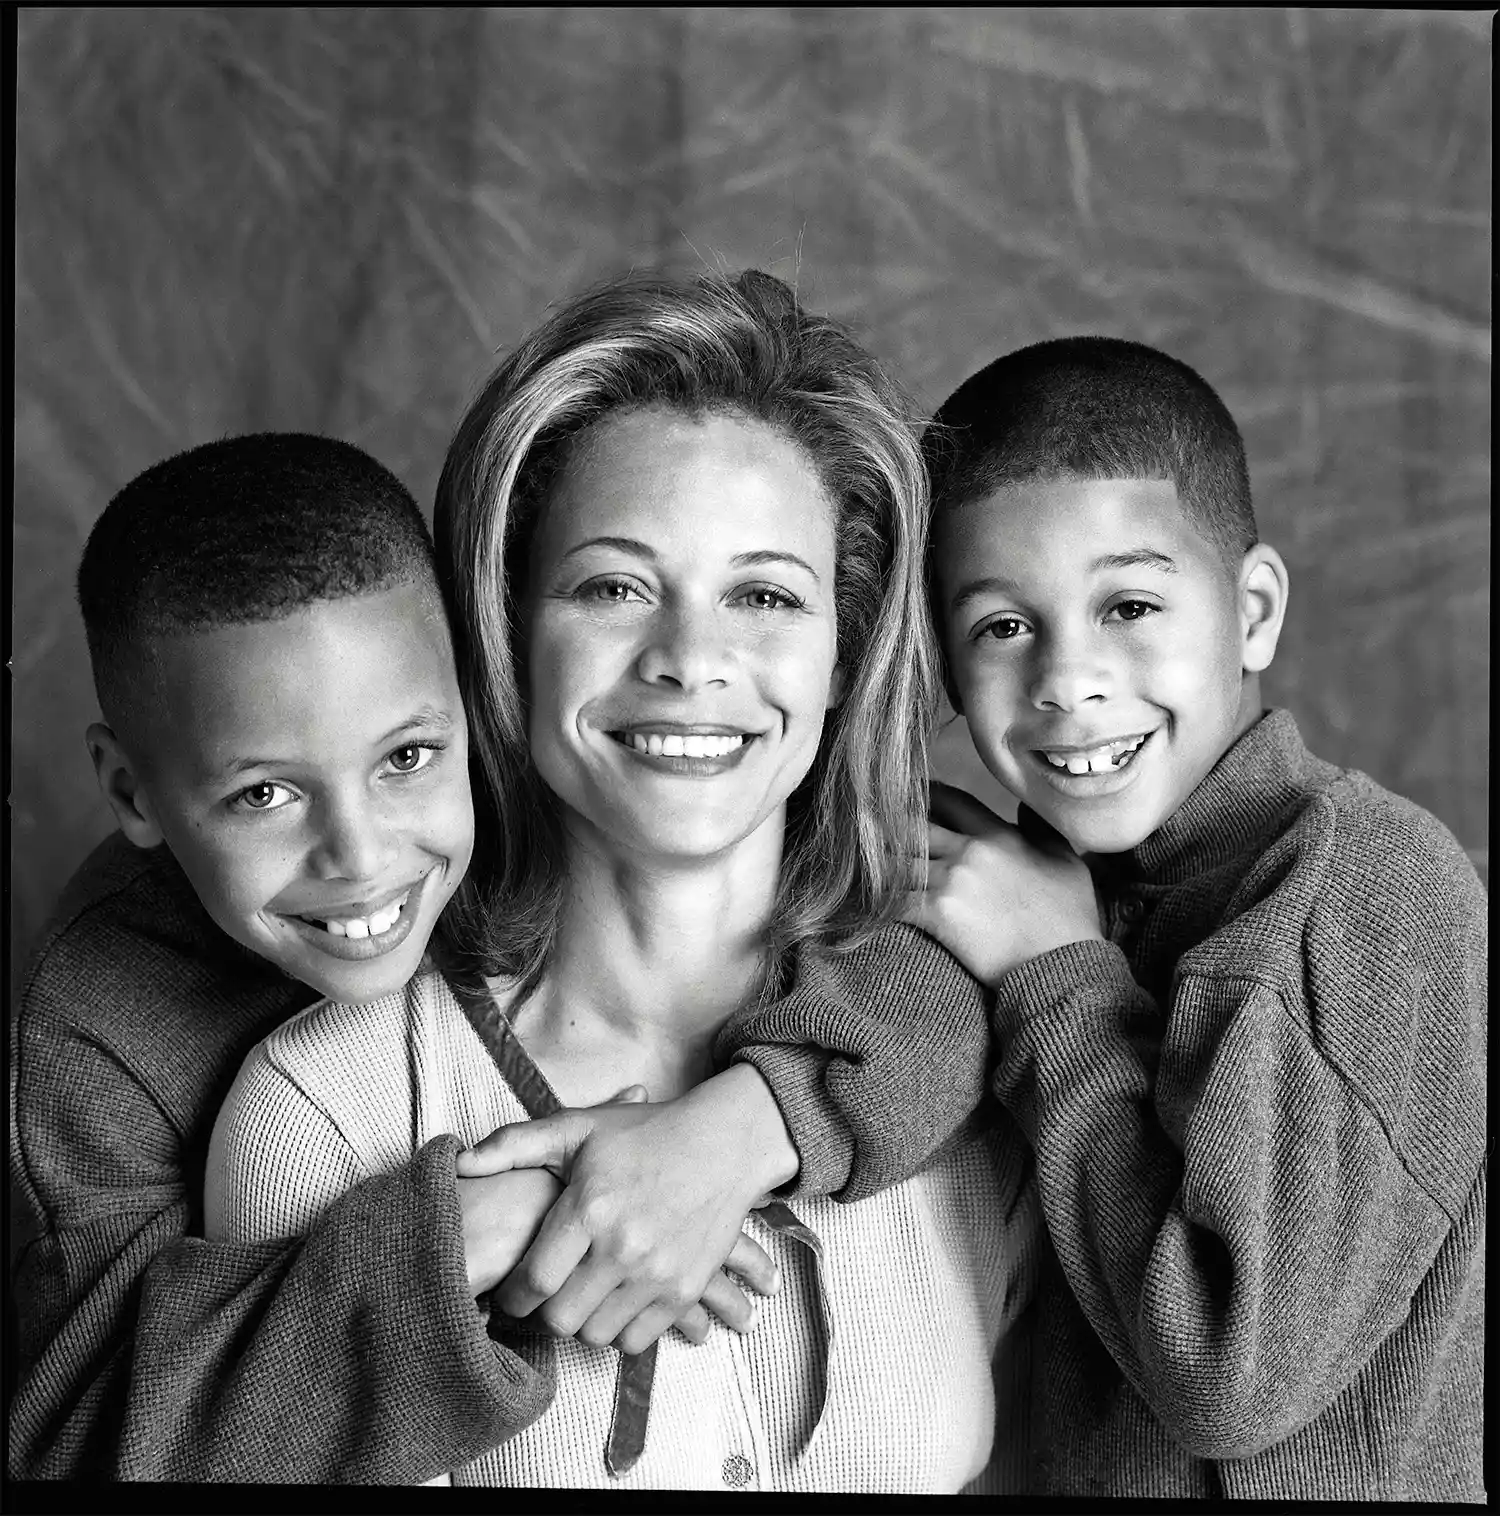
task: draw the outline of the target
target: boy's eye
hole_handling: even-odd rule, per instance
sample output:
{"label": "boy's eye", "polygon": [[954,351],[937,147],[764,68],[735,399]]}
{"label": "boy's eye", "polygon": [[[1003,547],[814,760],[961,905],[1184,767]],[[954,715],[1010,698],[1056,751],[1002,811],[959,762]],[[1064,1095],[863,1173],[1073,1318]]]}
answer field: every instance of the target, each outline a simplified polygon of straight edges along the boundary
{"label": "boy's eye", "polygon": [[286,786],[275,782],[266,781],[248,787],[232,798],[231,805],[240,809],[262,813],[282,808],[294,798],[293,792]]}
{"label": "boy's eye", "polygon": [[1141,619],[1157,611],[1159,607],[1151,603],[1139,600],[1126,600],[1115,603],[1110,612],[1125,621],[1133,621]]}
{"label": "boy's eye", "polygon": [[786,590],[770,585],[754,585],[741,590],[737,598],[751,610],[764,612],[802,608],[804,602]]}
{"label": "boy's eye", "polygon": [[439,750],[438,745],[432,744],[413,743],[405,745],[394,750],[388,755],[388,761],[393,769],[402,774],[414,773],[428,766]]}

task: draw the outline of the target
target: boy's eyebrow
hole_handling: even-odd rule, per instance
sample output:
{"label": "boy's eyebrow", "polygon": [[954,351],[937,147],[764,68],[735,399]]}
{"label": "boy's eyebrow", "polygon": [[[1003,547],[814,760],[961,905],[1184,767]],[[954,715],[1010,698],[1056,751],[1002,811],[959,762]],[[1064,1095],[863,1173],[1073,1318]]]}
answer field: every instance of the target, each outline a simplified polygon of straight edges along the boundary
{"label": "boy's eyebrow", "polygon": [[[653,563],[659,561],[657,553],[650,545],[637,539],[617,536],[601,536],[578,543],[563,554],[562,563],[588,549],[596,547],[611,548]],[[752,566],[776,562],[785,562],[801,568],[817,583],[821,583],[819,576],[810,564],[797,555],[787,551],[763,549],[740,553],[730,560],[735,567]]]}
{"label": "boy's eyebrow", "polygon": [[[1180,567],[1171,557],[1156,550],[1142,547],[1118,553],[1105,554],[1093,560],[1088,567],[1088,572],[1095,573],[1103,570],[1142,567],[1154,568],[1165,573],[1177,573]],[[961,609],[970,601],[991,594],[1018,594],[1015,583],[1003,576],[987,576],[966,582],[950,601],[950,610],[956,612]]]}
{"label": "boy's eyebrow", "polygon": [[1104,569],[1122,569],[1136,567],[1151,567],[1169,573],[1178,573],[1178,565],[1171,557],[1156,550],[1143,547],[1120,553],[1107,554],[1095,559],[1090,566],[1090,571],[1095,572]]}
{"label": "boy's eyebrow", "polygon": [[[377,740],[380,746],[393,742],[404,734],[417,728],[444,733],[452,730],[454,723],[451,715],[439,707],[428,704],[422,706]],[[230,781],[242,773],[261,768],[277,768],[286,766],[290,760],[271,757],[250,757],[237,759],[203,776],[207,782],[218,783]]]}

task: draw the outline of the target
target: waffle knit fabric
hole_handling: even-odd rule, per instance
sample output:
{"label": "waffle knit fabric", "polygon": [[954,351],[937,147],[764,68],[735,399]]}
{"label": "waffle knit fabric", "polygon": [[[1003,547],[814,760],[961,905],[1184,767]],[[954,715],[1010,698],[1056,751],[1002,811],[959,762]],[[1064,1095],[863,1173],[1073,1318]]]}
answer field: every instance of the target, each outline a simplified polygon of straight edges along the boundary
{"label": "waffle knit fabric", "polygon": [[1044,1216],[1055,1251],[1041,1296],[1040,1372],[1052,1494],[1482,1502],[1483,1290],[1486,1152],[1487,897],[1467,857],[1438,820],[1358,774],[1310,756],[1289,713],[1271,712],[1242,737],[1166,825],[1130,854],[1102,860],[1095,874],[1110,941],[1072,944],[1030,960],[1000,982],[994,1011],[1001,1054],[994,1089],[1035,1147]]}
{"label": "waffle knit fabric", "polygon": [[[551,1401],[551,1378],[489,1340],[466,1288],[451,1139],[431,1142],[396,1170],[358,1185],[331,1207],[304,1241],[243,1249],[202,1240],[202,1178],[213,1118],[244,1057],[270,1030],[315,998],[215,929],[165,849],[142,853],[117,835],[100,846],[72,880],[31,962],[11,1016],[10,1168],[31,1232],[12,1262],[20,1379],[9,1411],[8,1470],[12,1478],[418,1482],[466,1462],[537,1418]],[[984,1091],[988,1037],[982,998],[950,957],[905,929],[891,929],[848,958],[796,975],[783,1012],[817,1044],[795,1061],[772,1049],[765,1065],[804,1164],[796,1193],[865,1194],[907,1176],[958,1129]],[[919,1068],[946,1070],[928,1136],[914,1138],[910,1121],[888,1131],[875,1119],[883,1101]],[[827,998],[829,1025],[822,1027],[815,1003]]]}
{"label": "waffle knit fabric", "polygon": [[[610,1471],[605,1456],[614,1413],[618,1354],[570,1341],[558,1343],[496,1315],[490,1326],[532,1362],[556,1362],[557,1397],[536,1423],[454,1474],[454,1483],[516,1487],[951,1493],[971,1484],[990,1492],[1019,1493],[1032,1488],[1026,1386],[1015,1384],[1016,1328],[1031,1295],[1038,1223],[1028,1157],[1013,1133],[960,1136],[925,1172],[852,1206],[817,1197],[795,1197],[791,1230],[752,1214],[745,1229],[777,1263],[785,1283],[746,1338],[716,1324],[700,1347],[671,1334],[660,1342],[643,1453],[629,1470]],[[440,974],[418,974],[401,993],[359,1005],[323,1002],[276,1030],[249,1056],[220,1112],[208,1155],[208,1235],[248,1243],[295,1235],[312,1224],[353,1182],[394,1169],[439,1132],[473,1142],[499,1125],[529,1119],[515,1086],[545,1081],[513,1035],[497,1062]]]}

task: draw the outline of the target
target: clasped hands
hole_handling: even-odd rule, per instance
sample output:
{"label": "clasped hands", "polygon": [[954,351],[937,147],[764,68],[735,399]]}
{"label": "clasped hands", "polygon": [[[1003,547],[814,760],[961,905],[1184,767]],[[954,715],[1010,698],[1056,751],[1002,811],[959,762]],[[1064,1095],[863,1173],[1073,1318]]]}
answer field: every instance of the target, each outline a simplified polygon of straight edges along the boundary
{"label": "clasped hands", "polygon": [[672,1101],[650,1104],[642,1087],[632,1086],[608,1102],[502,1127],[457,1157],[457,1178],[470,1285],[476,1297],[492,1290],[495,1303],[512,1318],[532,1317],[555,1335],[640,1353],[674,1325],[692,1342],[702,1343],[710,1331],[709,1312],[735,1331],[749,1331],[758,1312],[750,1296],[769,1296],[781,1285],[775,1263],[741,1228],[759,1198],[795,1173],[770,1145],[755,1146],[750,1123],[729,1119],[744,1111],[747,1096],[780,1117],[761,1078],[747,1065],[737,1065]]}

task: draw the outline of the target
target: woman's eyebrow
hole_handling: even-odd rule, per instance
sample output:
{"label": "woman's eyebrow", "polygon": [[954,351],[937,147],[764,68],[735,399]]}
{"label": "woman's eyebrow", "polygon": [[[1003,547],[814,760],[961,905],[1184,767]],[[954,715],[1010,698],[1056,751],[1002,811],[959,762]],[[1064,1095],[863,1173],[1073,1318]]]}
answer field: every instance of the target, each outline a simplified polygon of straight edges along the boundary
{"label": "woman's eyebrow", "polygon": [[618,536],[600,536],[577,543],[563,554],[561,561],[566,561],[572,557],[589,549],[601,547],[619,551],[654,562],[658,556],[649,544],[639,540]]}
{"label": "woman's eyebrow", "polygon": [[[599,536],[576,544],[563,554],[561,561],[565,562],[574,556],[593,548],[613,549],[653,563],[658,562],[658,554],[650,545],[637,539],[617,536]],[[781,550],[763,549],[736,554],[730,561],[734,567],[755,566],[772,563],[787,563],[799,568],[808,574],[816,584],[821,584],[820,577],[810,564],[796,554]]]}
{"label": "woman's eyebrow", "polygon": [[821,583],[820,577],[810,564],[797,555],[786,551],[766,549],[747,552],[736,555],[730,562],[736,567],[755,566],[772,563],[786,563],[798,567],[810,576],[815,583]]}

